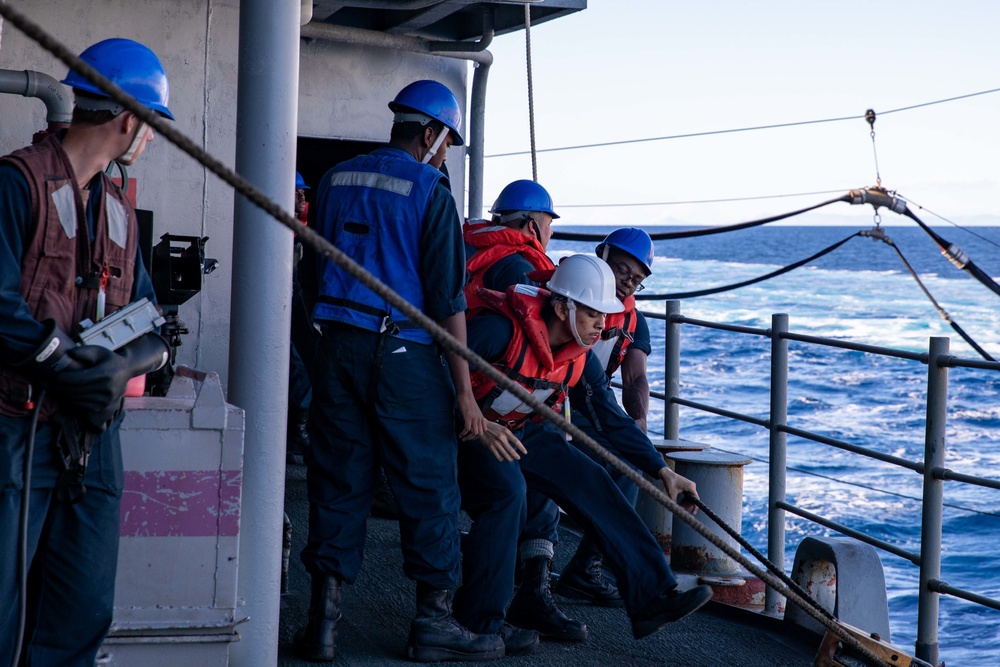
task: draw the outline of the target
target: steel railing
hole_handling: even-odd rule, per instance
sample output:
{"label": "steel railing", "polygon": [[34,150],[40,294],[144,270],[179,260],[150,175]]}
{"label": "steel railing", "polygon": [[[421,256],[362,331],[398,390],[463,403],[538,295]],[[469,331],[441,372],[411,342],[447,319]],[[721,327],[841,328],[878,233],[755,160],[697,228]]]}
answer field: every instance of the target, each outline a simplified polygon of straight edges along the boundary
{"label": "steel railing", "polygon": [[[787,314],[772,314],[771,328],[764,329],[705,321],[685,317],[680,314],[680,301],[666,301],[666,313],[642,312],[647,318],[665,321],[664,392],[649,392],[664,402],[664,438],[679,438],[679,410],[681,406],[748,423],[767,429],[769,436],[768,559],[784,572],[786,512],[859,540],[909,561],[919,567],[919,580],[916,657],[938,665],[938,603],[940,594],[950,595],[1000,611],[1000,601],[952,586],[941,580],[942,519],[944,500],[944,481],[951,481],[1000,490],[1000,480],[953,472],[945,468],[948,380],[948,369],[953,368],[1000,370],[1000,362],[962,359],[949,354],[950,338],[930,337],[928,352],[920,353],[789,332]],[[912,461],[788,425],[788,347],[789,341],[843,349],[919,362],[927,365],[925,441],[923,461]],[[786,501],[786,439],[788,434],[915,471],[923,476],[920,552],[915,553],[805,510]],[[763,419],[682,398],[680,394],[681,325],[693,326],[770,338],[769,418]],[[776,613],[782,601],[779,593],[768,587],[765,602],[766,612]]]}

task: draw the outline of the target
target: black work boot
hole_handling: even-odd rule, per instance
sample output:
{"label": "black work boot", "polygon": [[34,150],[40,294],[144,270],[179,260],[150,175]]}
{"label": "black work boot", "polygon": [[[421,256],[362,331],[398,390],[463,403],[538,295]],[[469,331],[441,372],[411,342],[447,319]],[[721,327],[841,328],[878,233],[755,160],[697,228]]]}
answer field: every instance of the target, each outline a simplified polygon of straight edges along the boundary
{"label": "black work boot", "polygon": [[407,648],[407,654],[410,659],[421,662],[458,661],[486,661],[504,657],[504,642],[499,634],[476,634],[464,627],[452,616],[448,590],[433,589],[425,584],[417,583],[417,614],[411,625]]}
{"label": "black work boot", "polygon": [[539,644],[539,633],[536,631],[517,627],[505,622],[500,632],[504,644],[506,656],[521,656],[531,654]]}
{"label": "black work boot", "polygon": [[641,639],[663,629],[668,623],[679,620],[703,606],[713,598],[713,589],[707,585],[700,585],[681,592],[676,587],[659,595],[644,606],[642,610],[631,618],[634,639]]}
{"label": "black work boot", "polygon": [[553,590],[558,594],[567,598],[584,601],[597,606],[612,607],[620,607],[625,604],[617,588],[605,575],[602,569],[603,558],[600,552],[582,543],[564,570]]}
{"label": "black work boot", "polygon": [[299,656],[308,661],[319,662],[328,662],[334,659],[337,632],[336,626],[341,617],[340,608],[342,592],[341,583],[336,577],[331,576],[313,575],[307,625],[296,632],[294,639],[294,645]]}
{"label": "black work boot", "polygon": [[568,617],[557,607],[550,588],[549,572],[551,560],[544,556],[528,558],[523,564],[523,578],[521,584],[508,609],[507,620],[512,624],[519,627],[538,631],[544,638],[567,641],[584,641],[588,635],[588,629],[582,622]]}

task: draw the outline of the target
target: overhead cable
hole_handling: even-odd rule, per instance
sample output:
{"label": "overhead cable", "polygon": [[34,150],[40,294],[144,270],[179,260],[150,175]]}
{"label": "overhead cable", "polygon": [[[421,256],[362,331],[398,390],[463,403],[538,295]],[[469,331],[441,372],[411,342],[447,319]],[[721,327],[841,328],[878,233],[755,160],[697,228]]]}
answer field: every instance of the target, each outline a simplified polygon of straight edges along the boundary
{"label": "overhead cable", "polygon": [[[1000,248],[1000,244],[995,241],[976,232],[967,226],[961,225],[915,202],[911,199],[907,198],[908,204],[916,207],[959,229],[968,233],[991,245]],[[560,205],[560,209],[566,206]]]}
{"label": "overhead cable", "polygon": [[[865,119],[865,114],[830,118],[753,126],[654,137],[558,147],[543,149],[537,149],[535,153],[564,151],[678,139],[708,136],[771,129],[854,120]],[[977,92],[898,108],[879,112],[879,114],[890,114],[969,98],[999,92],[1000,88],[996,88]],[[483,156],[487,158],[505,157],[529,154],[532,151],[516,151],[514,152],[500,153]]]}

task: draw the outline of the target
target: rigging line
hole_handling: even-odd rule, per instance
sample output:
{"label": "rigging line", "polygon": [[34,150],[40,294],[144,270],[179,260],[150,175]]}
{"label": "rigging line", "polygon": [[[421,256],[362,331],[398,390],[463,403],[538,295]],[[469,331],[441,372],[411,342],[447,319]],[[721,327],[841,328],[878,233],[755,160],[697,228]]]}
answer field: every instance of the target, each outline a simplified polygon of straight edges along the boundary
{"label": "rigging line", "polygon": [[773,278],[798,268],[805,264],[831,252],[855,237],[859,236],[862,232],[855,233],[818,252],[811,256],[762,276],[737,283],[723,286],[690,292],[669,294],[648,294],[636,293],[633,297],[637,300],[673,300],[699,297],[734,290]]}
{"label": "rigging line", "polygon": [[995,359],[991,356],[971,338],[957,322],[954,322],[950,315],[941,307],[926,287],[901,251],[892,240],[887,237],[883,237],[882,240],[893,248],[918,285],[937,310],[942,319],[947,323],[978,353],[987,361],[995,361]]}
{"label": "rigging line", "polygon": [[[1000,248],[1000,244],[974,231],[970,228],[959,224],[915,202],[909,198],[905,198],[909,205],[913,205],[922,210],[953,226],[974,236],[985,242],[994,246]],[[566,206],[561,204],[561,208]]]}
{"label": "rigging line", "polygon": [[644,202],[609,204],[560,204],[558,208],[588,208],[662,206],[690,204],[702,204],[747,201],[830,194],[851,189],[849,188],[839,188],[830,190],[770,195],[724,198],[716,199],[655,202]]}
{"label": "rigging line", "polygon": [[[731,225],[684,230],[673,232],[659,232],[648,234],[653,241],[695,237],[735,231],[774,222],[814,210],[838,202],[851,202],[851,197],[849,193],[840,197],[828,200],[819,204],[800,209],[794,211],[765,218]],[[600,234],[568,232],[553,230],[552,238],[556,240],[577,241],[603,241],[606,234]]]}
{"label": "rigging line", "polygon": [[[901,498],[917,502],[923,502],[922,498],[880,488],[857,482],[850,481],[812,471],[791,466],[786,466],[786,470],[797,472],[806,475],[820,478],[846,485],[852,486]],[[1000,518],[1000,513],[985,511],[951,503],[943,502],[943,506],[965,512]],[[721,452],[734,454],[748,458],[761,463],[770,463],[767,459],[753,456],[740,452],[734,452],[713,446],[712,449],[716,449]]]}
{"label": "rigging line", "polygon": [[942,99],[908,106],[880,112],[879,113],[883,115],[925,107],[969,98],[993,93],[1000,92],[1000,87],[988,90]]}
{"label": "rigging line", "polygon": [[[647,138],[612,141],[588,144],[539,149],[538,153],[563,151],[632,144],[658,141],[700,137],[742,132],[790,127],[850,120],[856,120],[864,116],[850,116],[817,120],[792,122],[737,128],[689,133]],[[527,154],[530,151],[516,151],[512,152],[484,155],[485,158],[507,157]]]}
{"label": "rigging line", "polygon": [[[614,141],[589,144],[540,149],[536,152],[553,152],[611,146],[707,136],[771,129],[863,119],[865,115],[853,115],[840,117],[754,126],[655,137]],[[938,104],[999,92],[1000,88],[996,88],[974,93],[902,107],[878,113],[882,114],[895,113]],[[527,154],[528,150],[485,155],[484,158],[507,157]]]}
{"label": "rigging line", "polygon": [[533,97],[533,81],[530,28],[531,24],[531,13],[530,4],[524,3],[524,9],[526,56],[526,67],[528,102],[529,122],[530,148],[532,171],[532,180],[538,182],[537,165],[537,157]]}

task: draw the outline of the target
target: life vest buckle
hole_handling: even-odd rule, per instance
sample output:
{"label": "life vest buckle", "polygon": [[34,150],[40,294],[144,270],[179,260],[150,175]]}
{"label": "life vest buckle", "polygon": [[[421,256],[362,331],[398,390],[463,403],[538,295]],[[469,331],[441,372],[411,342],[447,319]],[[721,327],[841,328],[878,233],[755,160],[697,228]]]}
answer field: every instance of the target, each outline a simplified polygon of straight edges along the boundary
{"label": "life vest buckle", "polygon": [[398,335],[400,331],[399,326],[393,321],[389,315],[383,317],[379,330],[379,333],[386,333],[389,335]]}

